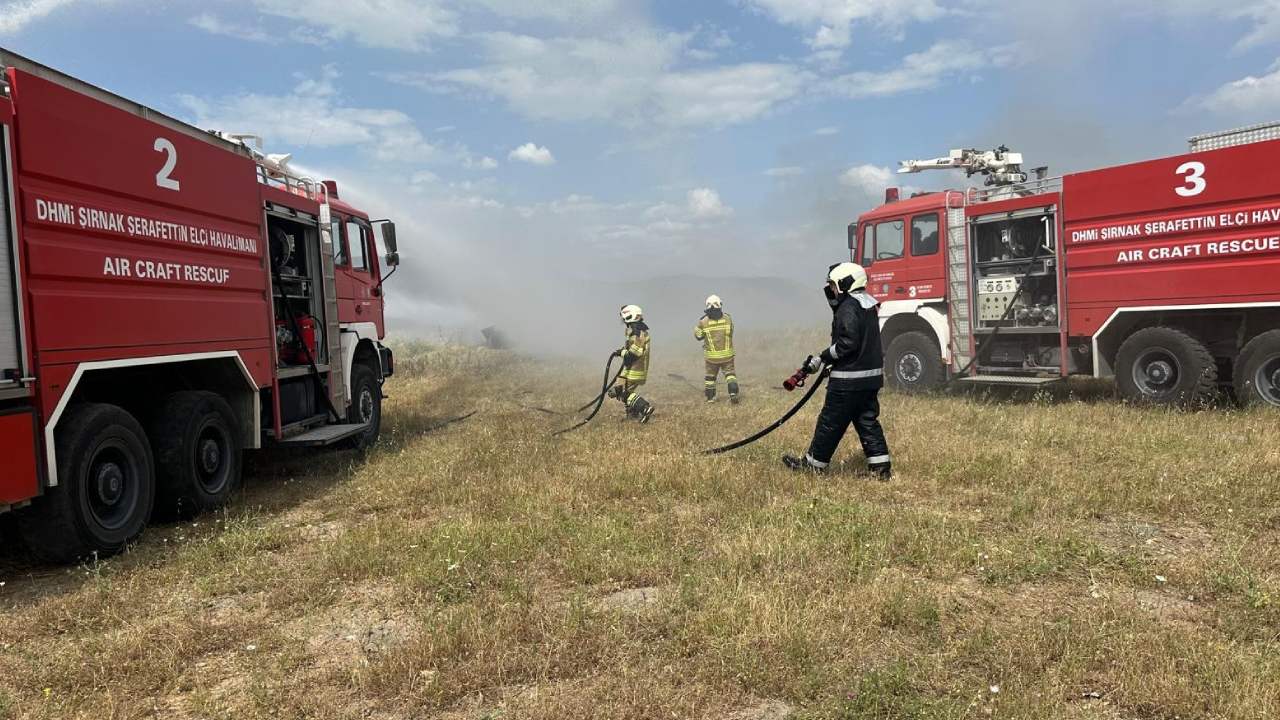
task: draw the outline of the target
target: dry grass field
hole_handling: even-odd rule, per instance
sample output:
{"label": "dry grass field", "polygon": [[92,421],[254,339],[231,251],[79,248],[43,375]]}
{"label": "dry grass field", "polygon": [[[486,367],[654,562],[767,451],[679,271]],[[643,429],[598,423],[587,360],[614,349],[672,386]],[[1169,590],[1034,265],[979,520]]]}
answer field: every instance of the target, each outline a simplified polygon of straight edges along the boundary
{"label": "dry grass field", "polygon": [[[702,403],[697,353],[657,355],[648,394],[659,406],[652,425],[634,427],[612,401],[587,428],[555,439],[548,435],[573,419],[548,413],[578,406],[593,394],[600,370],[593,362],[566,367],[489,351],[401,346],[401,373],[389,384],[383,443],[370,453],[282,454],[252,460],[245,490],[227,511],[153,529],[130,553],[76,569],[37,567],[0,551],[0,718],[371,718],[376,720],[513,718],[928,719],[994,718],[1135,720],[1280,718],[1280,416],[1218,409],[1184,413],[1130,408],[1090,385],[1034,395],[961,393],[925,398],[886,395],[882,402],[897,475],[888,485],[859,476],[860,454],[848,439],[831,476],[789,474],[778,462],[780,452],[805,448],[820,399],[767,440],[722,457],[702,457],[696,450],[741,437],[776,418],[796,397],[772,389],[818,336],[740,339],[744,403]],[[443,421],[473,409],[475,417],[441,427]]]}

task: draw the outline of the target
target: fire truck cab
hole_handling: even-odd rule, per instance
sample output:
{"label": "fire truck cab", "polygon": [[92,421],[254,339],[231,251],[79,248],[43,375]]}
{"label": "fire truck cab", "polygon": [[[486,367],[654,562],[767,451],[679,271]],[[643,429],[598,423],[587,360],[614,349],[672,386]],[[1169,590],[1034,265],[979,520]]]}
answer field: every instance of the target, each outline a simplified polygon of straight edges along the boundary
{"label": "fire truck cab", "polygon": [[[897,188],[888,189],[885,203],[848,226],[851,257],[868,269],[869,291],[882,302],[881,318],[888,382],[904,390],[933,389],[948,381],[1013,385],[1044,385],[1075,374],[1114,379],[1122,396],[1138,402],[1185,405],[1202,402],[1222,388],[1244,404],[1280,405],[1280,168],[1280,125],[1267,125],[1196,137],[1188,154],[1050,178],[1027,179],[1016,165],[1003,166],[1017,181],[898,198]],[[952,151],[955,163],[977,151]],[[914,172],[923,164],[907,162],[903,171]]]}

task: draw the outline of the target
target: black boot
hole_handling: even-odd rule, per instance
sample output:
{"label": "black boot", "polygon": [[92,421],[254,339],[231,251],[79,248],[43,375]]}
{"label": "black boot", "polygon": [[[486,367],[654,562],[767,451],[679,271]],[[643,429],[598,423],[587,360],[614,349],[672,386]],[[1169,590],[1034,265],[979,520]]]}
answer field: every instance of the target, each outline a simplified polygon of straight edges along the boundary
{"label": "black boot", "polygon": [[792,470],[799,471],[804,471],[806,470],[817,473],[825,473],[827,469],[826,465],[821,466],[817,465],[810,461],[808,457],[799,457],[785,453],[782,457],[782,461],[785,467]]}
{"label": "black boot", "polygon": [[715,401],[717,393],[715,386],[711,386],[704,389],[704,393],[705,397],[707,403],[711,403]]}
{"label": "black boot", "polygon": [[738,404],[739,400],[739,387],[735,378],[727,382],[730,401],[733,404]]}
{"label": "black boot", "polygon": [[891,468],[891,463],[886,462],[868,466],[868,471],[880,481],[889,481],[892,475]]}
{"label": "black boot", "polygon": [[627,409],[628,416],[642,424],[647,423],[654,412],[655,409],[653,404],[641,397],[637,396]]}

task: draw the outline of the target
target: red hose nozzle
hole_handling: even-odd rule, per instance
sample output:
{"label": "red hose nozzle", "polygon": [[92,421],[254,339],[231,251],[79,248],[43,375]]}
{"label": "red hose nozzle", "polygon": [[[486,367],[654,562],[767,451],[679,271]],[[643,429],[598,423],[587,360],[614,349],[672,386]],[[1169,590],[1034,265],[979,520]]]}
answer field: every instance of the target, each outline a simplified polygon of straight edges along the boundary
{"label": "red hose nozzle", "polygon": [[804,368],[798,370],[791,376],[784,380],[782,384],[784,389],[789,392],[793,391],[798,387],[803,387],[809,374]]}

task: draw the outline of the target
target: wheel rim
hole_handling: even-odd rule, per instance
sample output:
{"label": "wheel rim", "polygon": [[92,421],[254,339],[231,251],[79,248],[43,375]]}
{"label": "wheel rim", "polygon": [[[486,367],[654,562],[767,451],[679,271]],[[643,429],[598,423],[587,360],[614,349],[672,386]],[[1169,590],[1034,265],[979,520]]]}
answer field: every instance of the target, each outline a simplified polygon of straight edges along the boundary
{"label": "wheel rim", "polygon": [[139,485],[138,468],[125,447],[117,441],[108,441],[99,446],[93,454],[87,466],[86,485],[89,512],[96,523],[108,530],[118,530],[127,525],[135,514],[139,499]]}
{"label": "wheel rim", "polygon": [[210,422],[202,427],[196,441],[194,462],[197,482],[206,493],[213,495],[220,493],[226,486],[231,476],[231,466],[233,459],[230,440],[224,428],[217,424]]}
{"label": "wheel rim", "polygon": [[1264,362],[1260,363],[1252,379],[1257,395],[1268,404],[1275,406],[1280,406],[1280,352],[1267,357]]}
{"label": "wheel rim", "polygon": [[1159,398],[1171,395],[1177,388],[1182,376],[1182,366],[1176,356],[1167,349],[1160,347],[1154,347],[1143,351],[1138,357],[1133,365],[1132,378],[1135,385],[1144,396]]}
{"label": "wheel rim", "polygon": [[915,353],[906,353],[899,360],[896,368],[899,379],[906,383],[914,383],[920,380],[923,374],[923,362],[919,355]]}
{"label": "wheel rim", "polygon": [[365,387],[360,392],[358,403],[358,418],[362,424],[367,424],[371,423],[374,417],[375,407],[375,402],[371,388]]}

